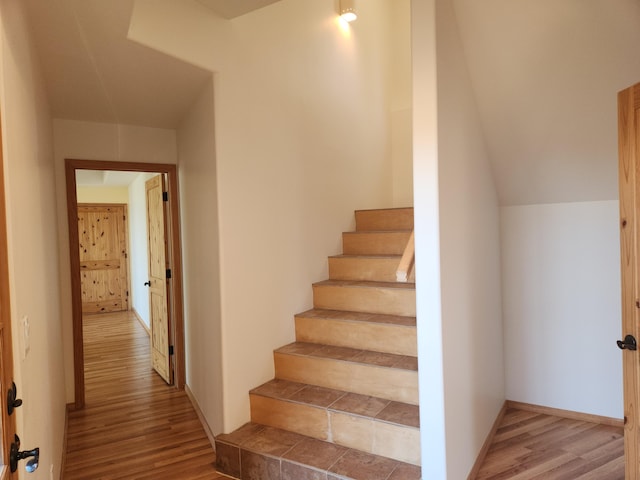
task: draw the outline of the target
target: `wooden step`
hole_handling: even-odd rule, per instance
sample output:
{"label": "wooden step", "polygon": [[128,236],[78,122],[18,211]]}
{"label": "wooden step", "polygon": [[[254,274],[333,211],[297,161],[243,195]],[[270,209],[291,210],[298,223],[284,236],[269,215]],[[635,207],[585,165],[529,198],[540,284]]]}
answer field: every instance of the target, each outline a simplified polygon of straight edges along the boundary
{"label": "wooden step", "polygon": [[314,308],[319,309],[373,313],[415,317],[416,313],[415,284],[411,283],[377,282],[365,282],[329,280],[313,284]]}
{"label": "wooden step", "polygon": [[350,255],[402,255],[410,238],[411,230],[402,230],[400,231],[383,231],[343,232],[342,236],[343,242],[343,254]]}
{"label": "wooden step", "polygon": [[216,466],[219,472],[237,479],[282,480],[326,479],[337,480],[370,480],[375,479],[398,480],[420,480],[421,472],[419,467],[387,458],[333,444],[284,430],[254,423],[249,423],[232,433],[216,436]]}
{"label": "wooden step", "polygon": [[275,377],[282,380],[303,383],[406,403],[414,405],[418,405],[418,377],[416,357],[399,355],[349,348],[299,342],[295,342],[274,351]]}
{"label": "wooden step", "polygon": [[418,406],[316,386],[275,379],[251,391],[251,418],[253,422],[278,428],[374,454],[380,455],[416,465],[420,465],[420,448],[419,415]]}
{"label": "wooden step", "polygon": [[312,343],[355,348],[401,355],[417,356],[416,319],[412,317],[317,309],[312,309],[295,316],[296,339],[300,342]]}
{"label": "wooden step", "polygon": [[[371,281],[388,282],[396,282],[396,273],[401,259],[401,255],[339,255],[329,257],[328,261],[329,267],[329,279],[336,280]],[[409,279],[413,282],[415,277]]]}
{"label": "wooden step", "polygon": [[413,230],[414,226],[414,212],[413,208],[393,208],[393,209],[359,210],[355,211],[356,227],[357,231],[376,230]]}

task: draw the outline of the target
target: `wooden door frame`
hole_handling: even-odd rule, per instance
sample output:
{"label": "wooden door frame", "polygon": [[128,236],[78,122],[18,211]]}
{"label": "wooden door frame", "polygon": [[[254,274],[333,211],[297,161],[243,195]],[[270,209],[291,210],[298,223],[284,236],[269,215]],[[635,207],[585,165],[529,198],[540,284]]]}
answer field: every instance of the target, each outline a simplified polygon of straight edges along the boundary
{"label": "wooden door frame", "polygon": [[[10,290],[9,282],[10,278],[8,263],[8,240],[4,175],[4,164],[2,142],[2,136],[0,132],[0,307],[0,327],[2,331],[0,349],[0,385],[2,386],[0,398],[6,399],[6,390],[13,380],[13,348],[11,330],[11,313]],[[2,437],[2,459],[0,469],[0,480],[6,480],[18,478],[18,473],[11,473],[9,467],[10,445],[15,440],[13,436],[16,430],[15,415],[8,416],[6,401],[3,401],[0,409]]]}
{"label": "wooden door frame", "polygon": [[[618,93],[619,173],[620,233],[622,337],[633,335],[636,339],[640,339],[640,299],[638,271],[638,236],[640,205],[640,160],[638,136],[640,131],[638,123],[639,119],[636,113],[640,107],[640,83]],[[624,412],[625,480],[640,480],[640,361],[639,352],[626,349],[622,351],[623,372]]]}
{"label": "wooden door frame", "polygon": [[77,207],[76,170],[101,170],[158,173],[167,175],[167,185],[169,197],[169,222],[167,226],[170,244],[169,251],[171,256],[172,276],[171,298],[170,302],[171,328],[174,350],[173,360],[174,372],[174,386],[178,389],[184,389],[186,379],[184,341],[182,262],[180,235],[179,200],[178,193],[177,166],[170,164],[85,160],[77,159],[65,159],[67,210],[69,237],[72,301],[74,360],[75,409],[82,409],[85,403],[84,360],[81,290],[80,268],[78,251],[79,241],[77,226]]}

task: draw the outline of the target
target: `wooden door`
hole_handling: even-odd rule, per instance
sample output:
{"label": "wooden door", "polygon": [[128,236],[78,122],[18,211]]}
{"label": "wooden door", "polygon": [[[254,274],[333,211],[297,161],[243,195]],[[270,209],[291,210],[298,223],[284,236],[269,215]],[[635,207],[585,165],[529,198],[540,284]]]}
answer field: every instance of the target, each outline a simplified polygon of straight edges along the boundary
{"label": "wooden door", "polygon": [[173,383],[173,371],[171,367],[170,348],[170,339],[168,293],[170,274],[167,249],[167,238],[164,195],[165,188],[163,175],[158,175],[146,182],[148,236],[149,282],[149,297],[151,332],[152,367],[169,384]]}
{"label": "wooden door", "polygon": [[[640,295],[638,280],[638,237],[640,200],[640,155],[638,149],[640,145],[640,83],[619,93],[618,98],[619,162],[619,181],[622,301],[622,342],[628,335],[638,340],[640,329],[639,323]],[[640,353],[632,348],[631,342],[619,343],[622,349],[624,402],[625,436],[625,480],[640,480]]]}
{"label": "wooden door", "polygon": [[78,204],[78,226],[82,300],[82,314],[114,312],[129,310],[129,278],[127,258],[127,242],[126,205],[86,204]]}
{"label": "wooden door", "polygon": [[5,196],[2,151],[2,140],[0,136],[0,390],[3,401],[0,410],[1,445],[0,450],[0,480],[18,479],[18,473],[11,473],[9,467],[10,448],[16,433],[15,413],[9,415],[6,400],[6,394],[13,383],[13,366],[9,278]]}

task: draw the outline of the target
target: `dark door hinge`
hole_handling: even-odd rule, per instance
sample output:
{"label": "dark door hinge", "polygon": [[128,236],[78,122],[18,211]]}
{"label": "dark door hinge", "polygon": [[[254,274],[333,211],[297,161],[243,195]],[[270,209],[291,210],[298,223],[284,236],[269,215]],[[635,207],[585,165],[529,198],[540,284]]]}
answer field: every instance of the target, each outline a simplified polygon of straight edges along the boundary
{"label": "dark door hinge", "polygon": [[163,192],[163,200],[164,202],[168,202],[169,198],[168,192]]}
{"label": "dark door hinge", "polygon": [[169,347],[169,356],[174,355],[174,346],[172,345],[170,346]]}
{"label": "dark door hinge", "polygon": [[172,277],[172,273],[171,269],[167,269],[166,272],[166,277],[167,279],[171,279]]}

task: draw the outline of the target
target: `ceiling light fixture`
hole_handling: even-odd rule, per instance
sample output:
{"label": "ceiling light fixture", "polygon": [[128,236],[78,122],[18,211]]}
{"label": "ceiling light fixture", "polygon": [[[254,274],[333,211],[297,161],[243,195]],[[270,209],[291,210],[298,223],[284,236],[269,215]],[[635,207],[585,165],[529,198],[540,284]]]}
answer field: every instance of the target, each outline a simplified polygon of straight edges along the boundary
{"label": "ceiling light fixture", "polygon": [[351,22],[357,19],[357,13],[354,4],[354,0],[339,0],[339,10],[340,16],[343,20],[347,22]]}

